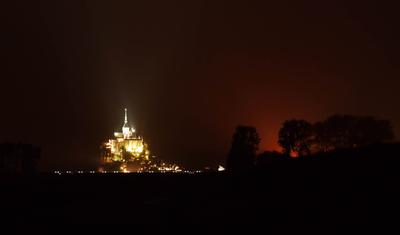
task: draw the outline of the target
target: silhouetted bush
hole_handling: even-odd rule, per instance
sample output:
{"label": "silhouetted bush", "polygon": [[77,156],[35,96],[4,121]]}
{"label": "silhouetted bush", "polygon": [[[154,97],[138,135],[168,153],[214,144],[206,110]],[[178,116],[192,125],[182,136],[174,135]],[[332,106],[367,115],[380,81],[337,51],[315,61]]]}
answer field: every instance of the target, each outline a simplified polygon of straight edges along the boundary
{"label": "silhouetted bush", "polygon": [[[368,177],[372,180],[376,177],[383,175],[389,176],[398,174],[398,168],[400,164],[400,143],[379,143],[360,147],[342,148],[335,149],[327,152],[319,152],[306,156],[302,156],[294,158],[278,152],[264,152],[257,157],[256,168],[262,171],[269,171],[278,172],[283,175],[289,175],[293,176],[300,175],[304,177],[308,176],[312,178],[324,177],[337,182],[352,180],[364,177]],[[388,182],[395,180],[396,176],[392,178],[387,178]]]}
{"label": "silhouetted bush", "polygon": [[290,156],[286,154],[283,154],[279,152],[275,151],[265,151],[257,156],[256,162],[256,166],[258,167],[262,167],[277,163],[286,161],[290,159]]}

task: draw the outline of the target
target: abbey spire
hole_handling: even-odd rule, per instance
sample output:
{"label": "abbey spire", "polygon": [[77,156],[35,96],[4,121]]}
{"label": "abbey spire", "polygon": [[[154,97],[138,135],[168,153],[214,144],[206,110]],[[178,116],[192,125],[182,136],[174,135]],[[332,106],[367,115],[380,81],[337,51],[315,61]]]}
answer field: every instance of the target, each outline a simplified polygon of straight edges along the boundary
{"label": "abbey spire", "polygon": [[125,114],[124,125],[127,125],[128,121],[127,120],[127,108],[125,108]]}
{"label": "abbey spire", "polygon": [[128,125],[128,123],[127,108],[123,109],[125,110],[124,123],[122,129],[122,133],[125,139],[127,139],[133,137],[133,132],[134,134],[135,130],[134,128],[130,128]]}

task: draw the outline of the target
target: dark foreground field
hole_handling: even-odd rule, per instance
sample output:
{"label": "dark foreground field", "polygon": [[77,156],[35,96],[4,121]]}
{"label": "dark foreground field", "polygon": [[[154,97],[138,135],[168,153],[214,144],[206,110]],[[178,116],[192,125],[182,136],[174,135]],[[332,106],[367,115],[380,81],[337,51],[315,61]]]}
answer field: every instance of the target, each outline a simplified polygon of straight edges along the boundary
{"label": "dark foreground field", "polygon": [[398,168],[392,165],[354,168],[354,166],[344,167],[325,167],[319,163],[318,167],[310,163],[307,167],[285,165],[276,165],[245,177],[241,176],[232,176],[222,173],[213,173],[189,175],[173,174],[118,174],[40,175],[32,177],[3,177],[1,183],[1,214],[3,224],[11,225],[17,228],[28,228],[33,225],[42,228],[61,225],[94,224],[118,225],[127,224],[154,224],[149,228],[161,228],[172,230],[181,224],[191,224],[203,228],[220,227],[232,228],[249,224],[266,229],[275,228],[282,230],[297,231],[300,227],[320,231],[335,231],[348,226],[364,228],[378,223],[382,225],[393,225],[397,223],[398,212],[394,204],[398,200],[399,188],[397,177]]}

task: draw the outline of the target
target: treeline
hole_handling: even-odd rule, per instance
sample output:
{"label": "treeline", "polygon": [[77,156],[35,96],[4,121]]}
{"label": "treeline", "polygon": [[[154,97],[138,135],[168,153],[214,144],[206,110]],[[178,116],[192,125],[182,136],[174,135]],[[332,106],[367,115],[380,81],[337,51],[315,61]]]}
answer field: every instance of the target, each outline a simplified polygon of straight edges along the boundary
{"label": "treeline", "polygon": [[312,155],[321,155],[321,153],[327,153],[344,149],[351,149],[360,148],[374,144],[389,142],[394,140],[394,135],[392,126],[390,121],[378,119],[368,116],[332,115],[323,121],[312,123],[305,120],[295,119],[284,121],[280,129],[278,135],[278,143],[283,152],[271,151],[264,152],[258,155],[259,145],[261,140],[255,127],[247,126],[238,126],[233,136],[227,162],[227,169],[233,171],[246,171],[252,169],[256,164],[261,165],[265,163],[266,159],[289,159],[293,157],[304,157]]}
{"label": "treeline", "polygon": [[41,154],[41,149],[38,147],[30,144],[16,143],[0,143],[0,175],[5,174],[33,174],[37,172],[37,164]]}
{"label": "treeline", "polygon": [[304,120],[298,120],[296,119],[285,121],[279,132],[279,143],[285,154],[301,156],[308,155],[312,153],[331,151],[337,149],[359,147],[381,142],[394,140],[394,136],[391,124],[388,120],[379,120],[368,116],[364,117],[345,115],[334,115],[321,122],[317,122],[312,124]]}

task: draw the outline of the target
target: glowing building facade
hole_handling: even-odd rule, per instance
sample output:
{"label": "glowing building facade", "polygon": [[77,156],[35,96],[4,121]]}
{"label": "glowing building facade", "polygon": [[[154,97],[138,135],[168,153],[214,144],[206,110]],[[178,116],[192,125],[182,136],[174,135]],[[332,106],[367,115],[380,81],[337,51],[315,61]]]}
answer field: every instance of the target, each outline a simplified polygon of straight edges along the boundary
{"label": "glowing building facade", "polygon": [[150,156],[149,148],[142,137],[137,134],[135,129],[131,126],[129,126],[128,122],[127,109],[125,109],[125,114],[124,123],[122,127],[122,132],[114,132],[114,137],[101,145],[101,166],[99,171],[104,172],[110,171],[125,172],[181,172],[180,167],[174,164],[168,164],[154,156]]}
{"label": "glowing building facade", "polygon": [[[129,126],[128,122],[127,109],[125,109],[125,116],[124,123],[122,127],[122,132],[114,132],[114,138],[109,140],[101,145],[101,155],[103,168],[104,166],[121,165],[119,170],[126,170],[129,165],[136,165],[137,170],[141,168],[141,165],[146,165],[150,163],[150,158],[149,160],[150,152],[148,146],[145,142],[143,138],[137,134],[135,129],[131,126]],[[120,164],[125,163],[127,164]]]}

